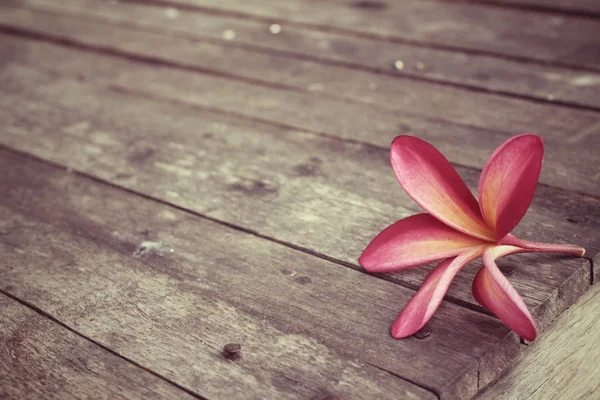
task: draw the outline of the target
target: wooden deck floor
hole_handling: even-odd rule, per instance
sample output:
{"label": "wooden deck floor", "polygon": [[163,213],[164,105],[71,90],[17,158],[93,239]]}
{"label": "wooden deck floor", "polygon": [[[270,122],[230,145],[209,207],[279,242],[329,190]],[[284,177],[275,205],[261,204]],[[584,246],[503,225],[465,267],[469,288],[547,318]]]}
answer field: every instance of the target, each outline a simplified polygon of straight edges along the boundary
{"label": "wooden deck floor", "polygon": [[[475,188],[483,165],[496,146],[515,134],[530,132],[543,136],[547,152],[534,203],[516,231],[523,239],[577,243],[593,258],[600,250],[600,3],[593,0],[483,0],[479,1],[305,0],[3,0],[0,9],[0,399],[130,398],[135,399],[450,399],[589,398],[598,386],[596,362],[600,291],[589,286],[600,273],[600,257],[591,271],[589,261],[541,254],[512,256],[499,263],[532,312],[542,335],[529,346],[473,300],[470,283],[482,264],[475,263],[460,272],[423,336],[398,341],[389,337],[389,327],[432,267],[427,266],[377,277],[364,273],[356,258],[380,229],[420,210],[398,186],[389,163],[389,143],[398,134],[411,134],[430,141],[448,157],[471,188]],[[240,353],[224,353],[226,344],[241,344]]]}

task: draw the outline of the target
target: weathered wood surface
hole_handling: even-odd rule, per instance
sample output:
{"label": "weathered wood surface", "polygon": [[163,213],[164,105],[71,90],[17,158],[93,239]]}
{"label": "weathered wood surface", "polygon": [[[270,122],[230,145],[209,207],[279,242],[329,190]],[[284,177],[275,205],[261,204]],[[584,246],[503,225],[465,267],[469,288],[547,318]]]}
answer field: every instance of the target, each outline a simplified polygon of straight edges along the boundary
{"label": "weathered wood surface", "polygon": [[[82,333],[162,375],[208,398],[311,398],[329,393],[352,398],[432,398],[427,392],[397,377],[401,376],[452,399],[472,396],[477,390],[478,380],[498,374],[521,347],[516,337],[494,318],[445,302],[431,322],[431,335],[424,339],[393,340],[387,333],[390,321],[415,292],[222,225],[36,161],[1,150],[0,168],[7,172],[0,177],[2,228],[1,289],[33,304]],[[235,363],[219,356],[224,343],[242,343],[244,356]]]}
{"label": "weathered wood surface", "polygon": [[[7,50],[7,61],[22,61],[38,65],[37,58],[61,59],[61,63],[47,63],[43,67],[64,74],[95,80],[107,80],[128,88],[201,105],[276,123],[283,126],[370,143],[386,149],[397,134],[413,134],[432,141],[454,162],[478,168],[483,166],[491,149],[513,135],[525,131],[540,133],[546,140],[546,161],[540,182],[563,188],[600,196],[600,171],[595,161],[594,148],[600,144],[600,113],[578,110],[566,107],[546,106],[520,100],[515,103],[494,103],[487,94],[478,100],[472,93],[449,93],[445,96],[439,90],[432,94],[434,102],[418,95],[405,96],[402,104],[368,107],[363,104],[314,95],[309,92],[299,92],[180,69],[170,68],[167,75],[153,63],[133,63],[118,57],[113,58],[39,44],[17,44],[19,40],[4,37],[3,45]],[[102,40],[118,32],[106,25],[93,35]],[[109,41],[116,44],[130,42],[134,36],[125,34]],[[158,41],[145,41],[137,48],[156,48]],[[40,26],[44,23],[35,19],[23,21],[26,26]],[[143,60],[153,59],[156,52],[145,50]],[[382,97],[381,103],[390,102],[395,94],[391,92]],[[86,35],[77,30],[69,35],[73,40]],[[418,115],[422,109],[432,109],[431,115]],[[60,30],[61,23],[54,28],[47,28],[46,32]],[[438,111],[446,114],[445,119],[433,115]],[[394,87],[392,83],[380,82],[382,87]],[[6,13],[8,21],[19,21]],[[119,69],[112,69],[110,65],[119,65]],[[257,68],[264,74],[267,68]]]}
{"label": "weathered wood surface", "polygon": [[[209,14],[191,11],[129,3],[110,4],[87,0],[68,0],[57,2],[49,0],[16,0],[20,6],[51,14],[67,15],[79,19],[66,25],[58,23],[47,29],[42,28],[49,23],[43,18],[34,24],[21,24],[32,30],[41,30],[50,37],[60,35],[64,29],[77,29],[77,24],[92,24],[97,21],[145,32],[153,42],[162,43],[153,55],[159,58],[170,57],[175,37],[202,42],[195,52],[190,52],[188,44],[183,55],[180,44],[177,59],[186,58],[196,65],[244,76],[291,84],[335,94],[346,94],[350,98],[377,102],[378,93],[386,91],[387,82],[395,82],[394,87],[403,86],[402,93],[429,97],[430,102],[436,96],[431,90],[451,91],[451,89],[427,85],[413,80],[426,80],[548,102],[571,104],[600,110],[600,73],[591,71],[578,71],[545,64],[538,64],[499,57],[424,47],[379,39],[374,46],[374,39],[328,31],[319,31],[303,26],[284,24],[281,32],[276,35],[269,33],[269,23],[248,18]],[[110,42],[110,47],[139,49],[132,37],[123,42]],[[331,74],[315,73],[307,75],[307,71],[313,70],[316,62],[320,69],[325,64],[333,66]],[[78,34],[90,39],[94,29],[80,29]],[[403,97],[397,96],[383,104],[397,104]],[[235,32],[234,40],[224,38],[225,32]],[[402,61],[402,70],[397,70],[394,65],[398,60]],[[379,83],[379,73],[388,76]],[[264,62],[269,62],[267,69],[271,74],[265,73]],[[101,38],[96,38],[95,43],[102,42]],[[308,81],[300,80],[304,75]]]}
{"label": "weathered wood surface", "polygon": [[192,399],[197,398],[143,369],[138,367],[39,314],[5,295],[0,292],[0,398],[4,400],[49,399],[114,399],[118,398],[137,399]]}
{"label": "weathered wood surface", "polygon": [[[176,103],[163,102],[101,89],[68,77],[61,78],[21,66],[14,68],[3,68],[4,92],[2,119],[8,129],[1,139],[4,144],[47,158],[114,183],[316,253],[357,268],[356,260],[367,242],[387,224],[416,212],[418,208],[399,188],[389,166],[388,151],[242,119]],[[534,311],[542,329],[586,290],[590,279],[587,262],[538,254],[516,257],[511,265],[519,269],[513,281]],[[541,186],[538,196],[519,232],[528,239],[543,240],[535,227],[541,224],[550,229],[543,234],[546,241],[570,240],[587,247],[590,254],[598,253],[596,233],[600,201],[591,197],[571,194]],[[471,295],[471,281],[480,266],[475,264],[466,269],[449,293],[452,298],[479,307]],[[394,275],[391,279],[412,288],[417,288],[431,268],[418,268]],[[471,188],[477,185],[478,171],[459,168]],[[127,76],[127,65],[119,64],[104,68]],[[93,65],[98,65],[99,59],[79,68],[85,74],[96,74]],[[566,220],[581,214],[585,209],[587,218],[575,224]],[[139,65],[134,71],[144,82]],[[55,59],[67,57],[58,52]]]}
{"label": "weathered wood surface", "polygon": [[[600,392],[600,365],[597,361],[600,357],[600,348],[597,341],[600,336],[600,321],[597,317],[600,313],[600,285],[595,285],[574,305],[558,319],[554,325],[538,340],[525,350],[522,357],[508,373],[486,391],[477,396],[476,400],[502,400],[529,399],[560,400],[564,399],[581,400],[594,399]],[[600,263],[600,257],[596,257],[596,262]]]}
{"label": "weathered wood surface", "polygon": [[[355,261],[366,244],[384,226],[419,210],[396,184],[388,160],[389,143],[396,134],[409,133],[428,139],[450,157],[473,190],[480,170],[492,149],[510,136],[525,130],[543,134],[547,151],[542,181],[531,209],[516,233],[531,240],[578,243],[593,257],[599,250],[600,201],[598,72],[594,72],[599,38],[590,35],[598,20],[469,3],[312,1],[261,2],[176,0],[118,2],[13,0],[0,6],[0,145],[0,252],[0,289],[32,305],[107,349],[200,397],[320,399],[332,395],[347,398],[469,398],[506,371],[525,347],[497,319],[487,316],[470,296],[470,282],[481,265],[472,265],[460,273],[424,339],[392,340],[386,331],[431,267],[378,277],[365,276]],[[499,262],[533,313],[542,332],[586,291],[591,277],[587,262],[545,255],[520,255]],[[227,360],[221,352],[225,343],[242,343],[242,358]],[[406,62],[400,71],[390,70],[398,58]],[[278,34],[268,32],[272,22],[283,26]],[[567,52],[577,53],[570,62],[558,58]],[[495,77],[474,76],[483,69]],[[536,390],[549,393],[550,384]]]}
{"label": "weathered wood surface", "polygon": [[133,0],[141,3],[196,7],[201,10],[245,17],[253,17],[264,22],[297,23],[316,28],[331,30],[372,38],[412,42],[420,45],[506,56],[526,60],[534,60],[578,68],[600,70],[599,36],[600,20],[568,16],[557,16],[519,10],[497,8],[475,3],[447,3],[422,0],[375,2],[380,7],[372,7],[373,1],[335,0],[324,2],[312,0],[293,0],[273,2],[266,0],[256,0],[252,2],[241,0],[222,1],[218,0]]}

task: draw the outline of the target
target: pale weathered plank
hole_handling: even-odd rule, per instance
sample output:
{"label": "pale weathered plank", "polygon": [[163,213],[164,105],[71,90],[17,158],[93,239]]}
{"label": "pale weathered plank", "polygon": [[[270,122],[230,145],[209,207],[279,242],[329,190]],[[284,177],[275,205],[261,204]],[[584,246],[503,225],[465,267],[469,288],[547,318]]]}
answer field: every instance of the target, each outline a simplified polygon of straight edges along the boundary
{"label": "pale weathered plank", "polygon": [[[192,6],[207,11],[223,12],[242,17],[253,17],[263,21],[275,21],[283,24],[292,22],[326,30],[336,29],[345,33],[392,40],[404,40],[426,45],[484,53],[491,53],[523,59],[551,62],[561,65],[600,70],[600,37],[597,33],[600,29],[600,20],[567,16],[557,16],[519,10],[505,9],[472,3],[442,3],[423,0],[378,2],[382,7],[364,7],[372,2],[352,0],[332,0],[325,2],[310,0],[291,0],[275,2],[267,0],[257,0],[250,2],[242,0],[152,0],[145,3],[169,4],[175,6]],[[140,3],[145,0],[133,0]]]}
{"label": "pale weathered plank", "polygon": [[[600,143],[600,113],[525,102],[507,103],[505,97],[499,102],[492,101],[492,96],[477,97],[470,93],[448,93],[444,96],[439,92],[433,99],[417,95],[403,96],[390,92],[380,97],[380,104],[392,102],[396,95],[403,99],[397,110],[392,107],[374,107],[341,99],[326,98],[305,92],[297,92],[218,77],[211,74],[200,74],[184,70],[157,68],[153,65],[96,55],[52,45],[3,36],[1,40],[8,56],[5,61],[23,62],[58,74],[105,82],[142,93],[148,93],[264,120],[271,121],[281,126],[327,134],[370,143],[385,148],[397,134],[415,134],[433,142],[454,162],[478,168],[483,166],[492,149],[514,134],[525,131],[540,133],[546,140],[546,161],[540,182],[563,188],[600,196],[600,169],[595,161],[594,146]],[[439,117],[414,115],[421,109],[429,109],[435,114],[438,110],[454,122],[443,121]],[[115,31],[105,26],[98,36],[111,35]],[[112,42],[127,42],[131,36],[124,35]],[[390,84],[382,85],[401,89],[402,85]],[[39,59],[49,60],[40,66]],[[80,37],[79,32],[71,37]]]}
{"label": "pale weathered plank", "polygon": [[[414,292],[410,290],[160,204],[2,150],[0,164],[4,174],[0,177],[2,246],[0,277],[2,289],[35,305],[66,324],[123,355],[208,398],[311,398],[329,393],[351,398],[432,398],[426,392],[396,376],[402,376],[440,393],[442,398],[470,398],[478,389],[478,376],[497,376],[520,350],[517,338],[496,319],[444,302],[431,322],[431,335],[424,339],[393,340],[388,333],[389,324]],[[242,343],[244,357],[233,363],[220,355],[224,343]]]}
{"label": "pale weathered plank", "polygon": [[[531,399],[558,400],[562,399],[583,400],[596,398],[600,390],[600,365],[597,361],[600,357],[600,348],[597,341],[600,336],[600,321],[597,317],[600,313],[600,285],[594,285],[591,290],[557,320],[553,326],[535,343],[528,346],[521,359],[509,372],[476,398],[480,400],[510,400]],[[600,263],[600,257],[596,257],[596,262]]]}
{"label": "pale weathered plank", "polygon": [[[1,293],[0,294],[0,398],[4,400],[49,399],[117,399],[192,399],[201,397],[193,396],[145,370],[132,364],[74,333]],[[18,265],[10,265],[9,268],[14,268]],[[8,234],[2,230],[1,235]]]}
{"label": "pale weathered plank", "polygon": [[[15,5],[45,12],[46,16],[28,14],[24,11],[4,10],[4,21],[22,21],[19,25],[52,37],[64,37],[65,31],[76,30],[77,40],[110,48],[116,47],[139,53],[140,49],[147,50],[147,42],[155,44],[153,56],[192,64],[201,67],[246,77],[297,85],[301,87],[375,102],[393,81],[392,88],[402,85],[404,91],[416,92],[426,97],[436,97],[435,90],[445,91],[449,89],[412,83],[404,77],[438,81],[545,101],[560,102],[598,109],[600,105],[600,74],[596,72],[577,71],[543,64],[534,64],[498,57],[432,48],[324,31],[317,31],[301,26],[285,24],[278,35],[270,34],[267,23],[249,19],[154,7],[131,3],[108,4],[89,0],[66,0],[59,2],[48,0],[19,0]],[[137,29],[137,33],[126,32],[127,40],[110,40],[119,33],[117,26]],[[100,28],[95,27],[96,21],[110,23],[115,31],[99,33]],[[174,41],[173,36],[194,40],[193,50],[182,48],[184,41]],[[338,68],[328,68],[323,71],[323,63],[343,66],[355,70],[351,72]],[[383,78],[365,74],[362,70],[386,74],[395,79]],[[225,31],[235,31],[235,40],[228,40],[223,38]],[[65,21],[54,13],[76,17],[77,21]],[[403,67],[398,71],[394,65],[400,59]],[[398,102],[399,94],[396,100],[383,102],[392,105]],[[309,73],[316,68],[320,68],[320,74]]]}
{"label": "pale weathered plank", "polygon": [[[387,150],[325,138],[213,113],[179,104],[160,103],[91,87],[72,80],[57,80],[21,67],[6,76],[6,92],[1,119],[8,129],[1,139],[6,144],[195,211],[334,258],[358,269],[356,259],[372,237],[390,222],[419,211],[416,205],[399,189],[389,166]],[[562,260],[554,256],[517,256],[511,265],[519,270],[512,278],[515,285],[524,296],[542,329],[586,290],[589,282],[589,270],[582,260]],[[558,241],[565,240],[586,246],[591,254],[596,254],[599,247],[594,234],[600,208],[596,199],[541,187],[539,195],[519,231],[523,236],[537,240]],[[479,267],[475,265],[466,269],[450,290],[450,297],[477,306],[471,295],[470,284]],[[418,268],[394,275],[392,279],[410,287],[418,287],[429,269]],[[471,187],[476,186],[477,170],[459,169]],[[584,210],[587,218],[578,224],[568,222],[567,218],[581,214]],[[26,97],[7,93],[16,89]],[[35,97],[51,105],[35,102]]]}

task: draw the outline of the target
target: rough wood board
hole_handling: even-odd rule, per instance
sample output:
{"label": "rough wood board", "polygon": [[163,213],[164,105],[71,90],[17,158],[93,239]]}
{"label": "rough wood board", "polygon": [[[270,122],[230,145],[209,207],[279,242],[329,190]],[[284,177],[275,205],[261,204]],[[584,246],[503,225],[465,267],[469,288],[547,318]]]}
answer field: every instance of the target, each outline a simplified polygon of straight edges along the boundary
{"label": "rough wood board", "polygon": [[47,399],[114,399],[118,398],[137,399],[190,399],[199,398],[190,395],[163,380],[115,355],[37,313],[0,292],[0,398],[4,400]]}
{"label": "rough wood board", "polygon": [[[541,64],[534,64],[496,57],[430,48],[341,34],[334,32],[322,32],[286,24],[279,35],[272,35],[264,22],[218,15],[208,15],[187,10],[172,11],[167,8],[151,7],[133,3],[110,4],[77,0],[54,1],[44,0],[18,0],[18,6],[75,17],[76,21],[64,21],[63,17],[27,13],[23,10],[3,10],[5,21],[23,21],[20,26],[55,37],[64,37],[64,31],[76,30],[77,40],[108,47],[117,47],[135,52],[146,49],[149,41],[154,44],[153,57],[170,59],[245,77],[296,85],[303,88],[341,95],[369,102],[377,102],[382,93],[402,85],[404,91],[417,91],[429,98],[432,90],[445,91],[449,89],[410,82],[403,78],[425,79],[552,102],[561,102],[600,109],[600,73],[578,71]],[[110,40],[117,34],[118,26],[137,29],[138,33],[126,32],[127,40]],[[99,33],[101,29],[95,27],[96,22],[110,23],[115,31]],[[189,47],[182,49],[184,41],[175,41],[174,36],[194,41],[192,52]],[[228,30],[236,32],[235,40],[225,40],[222,35]],[[345,68],[324,68],[322,63],[344,66]],[[394,63],[399,60],[403,62],[403,70],[396,70]],[[386,73],[386,79],[364,72]],[[383,101],[384,104],[396,104],[400,96],[392,101]],[[319,68],[319,74],[311,73],[315,68]]]}
{"label": "rough wood board", "polygon": [[[595,285],[574,305],[558,319],[554,325],[537,341],[529,346],[523,353],[522,357],[508,373],[492,385],[476,399],[481,400],[505,400],[534,399],[557,400],[562,399],[585,400],[597,397],[600,390],[600,365],[597,361],[600,357],[600,350],[597,341],[600,336],[600,321],[597,317],[600,313],[600,285]],[[596,262],[600,263],[600,257],[596,257]]]}
{"label": "rough wood board", "polygon": [[[505,102],[493,103],[488,95],[478,99],[466,92],[460,97],[449,94],[437,103],[414,93],[397,109],[376,107],[347,101],[249,83],[212,75],[165,67],[160,68],[152,63],[143,63],[11,37],[0,36],[2,45],[7,49],[5,62],[22,62],[60,75],[77,76],[83,80],[97,81],[138,92],[186,102],[266,121],[289,128],[305,130],[365,142],[386,148],[396,134],[413,134],[430,141],[454,162],[478,168],[483,166],[491,150],[514,134],[526,131],[540,133],[546,140],[546,157],[541,182],[565,189],[600,195],[600,171],[593,148],[600,143],[600,113],[550,106],[543,106],[521,101],[512,105]],[[436,118],[416,115],[412,112],[423,108],[431,108],[461,117],[453,123]],[[505,127],[504,131],[497,131],[500,125],[494,126],[493,119]],[[388,93],[381,100],[394,99],[394,93]],[[127,41],[130,37],[126,35],[113,42]],[[100,36],[114,31],[102,28]],[[39,59],[48,60],[42,66]],[[467,106],[476,99],[478,103]],[[486,123],[495,129],[486,128]],[[146,47],[155,45],[147,42]],[[520,127],[516,132],[514,126]]]}
{"label": "rough wood board", "polygon": [[399,40],[488,54],[492,53],[516,58],[551,62],[558,64],[600,70],[600,20],[567,16],[557,16],[519,10],[497,8],[473,3],[442,3],[422,0],[377,2],[383,7],[363,7],[371,2],[352,0],[335,0],[324,2],[316,0],[293,0],[273,2],[268,0],[257,0],[250,2],[242,0],[152,0],[147,3],[196,6],[204,10],[211,10],[247,17],[254,17],[266,22],[271,21],[285,24],[289,21],[326,30],[337,30],[347,33],[394,40]]}
{"label": "rough wood board", "polygon": [[[349,398],[432,398],[426,392],[398,378],[396,374],[440,392],[442,398],[470,398],[478,389],[478,374],[500,373],[521,348],[516,337],[496,319],[444,302],[431,322],[431,335],[424,339],[393,340],[388,333],[389,323],[396,317],[397,305],[405,304],[414,292],[407,289],[166,206],[2,150],[0,164],[5,172],[0,179],[2,247],[0,278],[2,289],[39,307],[57,319],[119,353],[208,398],[309,398],[330,393]],[[235,363],[221,357],[222,346],[230,341],[243,344],[243,357]],[[475,358],[490,356],[494,359],[480,365]]]}
{"label": "rough wood board", "polygon": [[[370,239],[389,223],[419,211],[416,205],[400,190],[391,172],[387,151],[251,122],[175,104],[162,103],[91,87],[74,81],[52,79],[20,67],[19,74],[8,74],[5,80],[13,83],[12,89],[6,86],[1,118],[8,130],[2,138],[3,143],[91,174],[123,186],[221,220],[338,260],[357,269],[356,260]],[[519,271],[511,278],[533,311],[542,330],[588,288],[589,270],[585,262],[538,254],[502,260]],[[537,240],[557,241],[566,240],[586,246],[591,255],[599,251],[595,228],[598,218],[599,200],[542,187],[529,214],[518,231],[524,237]],[[451,297],[478,308],[471,295],[471,281],[480,266],[475,264],[465,269],[449,292]],[[414,288],[418,287],[430,268],[415,268],[387,278]],[[478,171],[459,169],[472,187],[476,185]],[[579,215],[585,210],[586,219],[576,224],[566,221],[572,214]],[[17,82],[28,82],[19,88],[25,97],[8,95]]]}

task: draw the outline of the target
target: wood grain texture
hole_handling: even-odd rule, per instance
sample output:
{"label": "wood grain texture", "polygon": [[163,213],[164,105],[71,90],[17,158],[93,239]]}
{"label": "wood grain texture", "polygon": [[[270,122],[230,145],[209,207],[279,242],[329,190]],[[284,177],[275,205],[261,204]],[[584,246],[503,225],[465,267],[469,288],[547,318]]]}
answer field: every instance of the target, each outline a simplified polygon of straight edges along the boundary
{"label": "wood grain texture", "polygon": [[[3,112],[1,119],[8,129],[1,139],[5,144],[203,214],[338,260],[357,269],[356,260],[370,239],[385,226],[398,219],[418,212],[416,205],[398,188],[389,165],[387,150],[331,139],[215,113],[178,103],[161,102],[97,88],[69,79],[59,80],[20,66],[17,70],[5,68]],[[589,269],[584,261],[537,254],[510,258],[505,262],[519,271],[511,279],[532,309],[542,330],[587,289],[589,282]],[[523,237],[540,241],[567,241],[586,246],[590,255],[598,252],[597,231],[599,200],[542,187],[529,213],[517,232]],[[478,308],[471,295],[471,281],[481,265],[475,264],[465,269],[449,292],[450,297]],[[426,267],[409,270],[386,278],[413,288],[418,287],[430,269]],[[460,172],[472,188],[476,186],[478,171],[461,168]],[[587,217],[576,224],[566,219],[583,213]]]}
{"label": "wood grain texture", "polygon": [[346,33],[390,40],[404,40],[426,45],[484,53],[490,53],[523,59],[528,59],[599,70],[600,21],[576,17],[548,15],[520,10],[504,9],[473,3],[444,3],[429,1],[380,1],[381,7],[364,7],[368,2],[352,0],[336,0],[325,2],[310,0],[292,0],[273,3],[268,0],[256,0],[251,3],[243,0],[163,0],[148,2],[177,6],[188,5],[205,10],[258,18],[264,21],[276,21],[283,24],[291,22],[326,30],[338,30]]}
{"label": "wood grain texture", "polygon": [[[22,21],[21,26],[52,36],[63,37],[75,29],[78,40],[106,47],[116,47],[136,52],[147,50],[146,43],[151,42],[157,46],[153,56],[173,60],[241,76],[295,85],[327,93],[345,95],[349,98],[377,102],[378,94],[390,87],[403,86],[403,90],[419,93],[428,97],[436,97],[430,92],[440,88],[420,84],[403,78],[444,82],[481,90],[515,95],[544,101],[559,102],[600,109],[600,73],[579,71],[542,64],[533,64],[504,58],[424,47],[326,31],[318,31],[300,26],[285,24],[280,34],[272,35],[264,21],[195,12],[130,3],[109,4],[79,0],[52,1],[46,0],[20,0],[15,4],[46,13],[46,16],[30,15],[23,11],[5,10],[5,21]],[[110,23],[115,32],[99,34],[100,28],[95,27],[95,22]],[[127,40],[112,40],[119,30],[118,26],[126,28]],[[194,52],[181,41],[172,40],[176,37],[194,41]],[[224,39],[224,31],[235,31],[235,40]],[[60,14],[73,17],[77,21],[65,21],[63,17],[50,14]],[[393,66],[397,60],[402,61],[402,69],[398,70]],[[389,75],[382,79],[366,71]],[[382,104],[396,104],[397,100]],[[332,66],[324,68],[323,63]]]}
{"label": "wood grain texture", "polygon": [[44,317],[14,300],[0,293],[0,398],[4,400],[49,399],[114,399],[118,398],[137,399],[192,399],[199,398],[190,395],[145,370],[134,365]]}
{"label": "wood grain texture", "polygon": [[[600,349],[597,344],[597,340],[600,335],[600,321],[597,317],[600,313],[600,285],[595,285],[580,301],[563,314],[547,332],[539,340],[532,344],[523,352],[522,359],[506,374],[475,399],[477,400],[564,399],[583,400],[596,398],[600,390],[600,383],[597,378],[600,374],[600,365],[597,361],[600,357]],[[596,257],[596,262],[600,262],[600,257]]]}
{"label": "wood grain texture", "polygon": [[[374,107],[337,98],[317,96],[309,92],[298,92],[240,81],[218,76],[171,68],[156,68],[154,63],[133,62],[116,57],[111,58],[101,54],[91,54],[65,48],[5,36],[1,42],[6,49],[6,61],[21,62],[50,70],[57,74],[78,77],[178,101],[184,101],[293,128],[370,143],[386,149],[397,134],[414,134],[432,142],[454,162],[478,168],[483,166],[491,149],[499,145],[515,133],[536,132],[542,135],[546,141],[546,161],[540,182],[563,188],[600,196],[600,170],[595,158],[594,147],[600,144],[600,114],[561,107],[547,107],[521,101],[515,104],[493,103],[490,96],[476,97],[464,94],[460,101],[450,93],[442,97],[441,92],[436,94],[437,103],[418,95],[402,97],[400,93],[389,93],[382,95],[380,102],[392,102],[396,95],[406,101],[397,107]],[[444,110],[446,119],[415,114],[421,109]],[[98,36],[110,35],[115,32],[105,27]],[[116,43],[128,41],[131,36],[123,35]],[[39,58],[50,60],[40,67]],[[468,106],[473,100],[479,103]],[[467,108],[479,111],[471,113]],[[486,103],[490,108],[480,106]]]}
{"label": "wood grain texture", "polygon": [[[388,333],[389,324],[413,291],[160,204],[2,150],[0,164],[5,173],[0,179],[2,247],[0,279],[2,289],[35,305],[66,324],[119,353],[208,398],[311,398],[328,393],[350,398],[433,398],[431,394],[397,377],[404,377],[439,392],[442,398],[469,398],[478,390],[478,373],[498,375],[520,351],[519,340],[496,319],[444,302],[431,322],[431,335],[424,339],[393,340]],[[235,362],[223,359],[221,351],[225,343],[242,343],[242,358]]]}
{"label": "wood grain texture", "polygon": [[[0,64],[0,253],[0,289],[28,302],[126,360],[151,369],[176,385],[210,399],[398,398],[467,399],[505,373],[524,348],[501,322],[480,312],[470,295],[470,282],[480,265],[472,265],[461,273],[429,327],[432,335],[395,342],[387,329],[431,267],[380,277],[366,276],[354,261],[369,239],[385,225],[418,209],[397,187],[388,163],[388,142],[400,130],[442,131],[425,135],[455,160],[467,159],[473,166],[511,133],[505,127],[536,117],[546,130],[551,185],[592,193],[600,176],[593,144],[598,140],[598,113],[422,83],[406,91],[386,74],[308,57],[296,68],[300,56],[247,44],[227,46],[215,38],[202,42],[202,50],[194,55],[195,39],[183,31],[165,39],[170,31],[154,25],[112,28],[111,11],[102,16],[81,8],[78,12],[98,23],[11,8],[9,14],[0,13],[2,57]],[[542,332],[587,290],[590,276],[584,261],[541,255],[503,259],[501,265],[532,311]],[[600,199],[541,185],[534,204],[516,234],[535,241],[567,241],[584,245],[592,256],[599,252]],[[386,3],[334,2],[324,5],[330,13],[347,6],[359,10],[359,15],[341,11],[339,20],[351,26]],[[264,26],[277,20],[209,7],[189,14],[218,17],[212,28],[223,29],[223,14]],[[345,38],[369,38],[391,43],[407,40],[383,33],[390,26],[385,20],[379,33],[334,26],[329,30]],[[417,23],[430,2],[394,4],[389,15],[415,9]],[[298,21],[289,24],[301,32],[323,33],[323,27]],[[459,171],[474,189],[479,170],[461,167]],[[142,6],[162,13],[169,20],[180,19],[178,9]],[[525,37],[524,48],[539,40],[544,51],[548,33]],[[249,72],[235,73],[235,61],[251,59]],[[454,23],[468,21],[454,15],[440,33],[453,34]],[[228,342],[242,349],[236,358],[222,352]],[[315,2],[289,1],[304,14]],[[344,91],[343,83],[358,70],[355,87]],[[400,115],[387,102],[405,98]],[[551,393],[545,383],[531,392]],[[495,51],[513,39],[501,38]],[[226,58],[229,66],[220,71],[218,65]],[[315,87],[331,79],[331,88]],[[365,96],[361,86],[377,93]],[[470,109],[485,109],[465,117]],[[106,8],[98,2],[91,10]]]}

